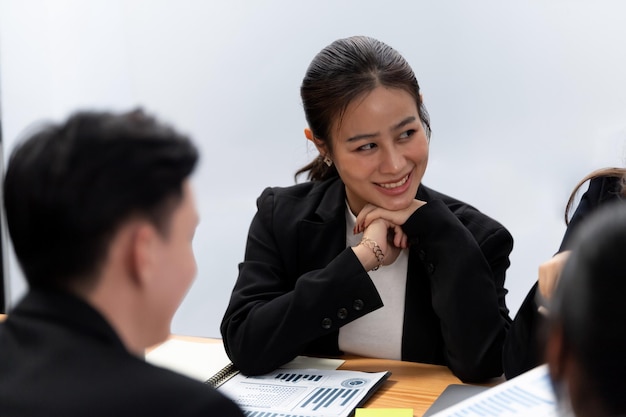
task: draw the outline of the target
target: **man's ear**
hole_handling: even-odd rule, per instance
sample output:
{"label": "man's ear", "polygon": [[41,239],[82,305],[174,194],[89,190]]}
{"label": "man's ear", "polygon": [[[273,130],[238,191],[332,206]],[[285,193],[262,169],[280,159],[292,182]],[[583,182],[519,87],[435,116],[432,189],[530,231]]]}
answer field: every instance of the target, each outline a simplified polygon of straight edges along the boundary
{"label": "man's ear", "polygon": [[311,129],[310,128],[306,128],[304,129],[305,137],[309,140],[314,144],[318,151],[322,156],[326,156],[328,153],[325,143],[317,138],[315,138]]}
{"label": "man's ear", "polygon": [[131,273],[138,285],[144,285],[150,281],[154,275],[157,267],[156,262],[156,255],[157,232],[153,225],[147,222],[142,222],[137,225],[132,238],[130,255]]}

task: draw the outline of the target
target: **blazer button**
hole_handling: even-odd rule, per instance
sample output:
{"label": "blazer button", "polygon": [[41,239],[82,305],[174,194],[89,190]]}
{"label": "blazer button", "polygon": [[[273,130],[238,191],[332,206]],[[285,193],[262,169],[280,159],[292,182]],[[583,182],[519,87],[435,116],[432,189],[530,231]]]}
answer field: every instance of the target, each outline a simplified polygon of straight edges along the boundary
{"label": "blazer button", "polygon": [[433,273],[435,269],[434,265],[432,263],[428,263],[427,266],[427,271],[429,274],[433,274]]}
{"label": "blazer button", "polygon": [[348,314],[348,312],[346,308],[340,308],[337,313],[337,317],[342,320],[347,318]]}
{"label": "blazer button", "polygon": [[424,261],[426,256],[426,254],[424,250],[419,250],[418,252],[418,256],[420,260]]}
{"label": "blazer button", "polygon": [[322,321],[321,325],[323,329],[330,329],[332,325],[332,320],[329,318],[324,318]]}
{"label": "blazer button", "polygon": [[362,310],[364,306],[364,302],[360,299],[356,299],[355,301],[354,299],[353,308],[357,311],[358,311]]}

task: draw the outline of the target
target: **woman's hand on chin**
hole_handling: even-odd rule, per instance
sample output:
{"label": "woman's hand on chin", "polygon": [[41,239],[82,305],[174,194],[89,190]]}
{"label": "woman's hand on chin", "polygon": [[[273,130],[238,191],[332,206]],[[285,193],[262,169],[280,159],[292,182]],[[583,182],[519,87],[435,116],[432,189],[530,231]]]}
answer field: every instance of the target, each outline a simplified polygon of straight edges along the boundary
{"label": "woman's hand on chin", "polygon": [[396,211],[391,211],[369,204],[365,205],[357,217],[354,232],[355,234],[363,232],[363,239],[374,241],[380,248],[384,256],[382,265],[389,265],[393,263],[399,255],[401,250],[408,247],[408,237],[400,226],[405,223],[409,216],[426,203],[419,200],[413,200],[409,207]]}
{"label": "woman's hand on chin", "polygon": [[392,224],[398,229],[399,229],[416,210],[426,204],[426,202],[420,200],[414,199],[409,206],[403,209],[394,211],[386,209],[367,203],[359,213],[356,218],[354,233],[359,233],[366,230],[376,219],[383,219]]}

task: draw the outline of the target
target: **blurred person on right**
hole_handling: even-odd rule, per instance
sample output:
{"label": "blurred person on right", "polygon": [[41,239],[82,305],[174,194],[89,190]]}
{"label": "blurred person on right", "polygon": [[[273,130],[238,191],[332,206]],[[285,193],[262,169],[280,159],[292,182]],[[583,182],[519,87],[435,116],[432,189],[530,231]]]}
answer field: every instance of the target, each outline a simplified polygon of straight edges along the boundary
{"label": "blurred person on right", "polygon": [[550,377],[563,415],[573,415],[577,417],[596,417],[626,415],[626,310],[624,306],[626,291],[626,207],[622,202],[613,202],[596,210],[574,235],[572,248],[549,304],[545,357],[549,367]]}
{"label": "blurred person on right", "polygon": [[[592,172],[580,180],[571,193],[566,206],[564,215],[567,228],[558,251],[552,258],[542,263],[538,269],[538,279],[526,296],[515,317],[505,340],[503,352],[503,367],[506,378],[510,379],[539,365],[544,362],[543,352],[545,347],[545,320],[547,312],[547,308],[564,266],[570,254],[575,234],[591,215],[604,206],[626,199],[626,168],[603,168]],[[589,181],[588,188],[581,198],[573,213],[570,217],[577,194],[583,185]]]}

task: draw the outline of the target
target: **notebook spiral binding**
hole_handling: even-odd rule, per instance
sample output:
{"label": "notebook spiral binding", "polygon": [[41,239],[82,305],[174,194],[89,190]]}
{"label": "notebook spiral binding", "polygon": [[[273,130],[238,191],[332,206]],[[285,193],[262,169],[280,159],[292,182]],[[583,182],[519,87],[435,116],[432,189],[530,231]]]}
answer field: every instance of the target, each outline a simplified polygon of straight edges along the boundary
{"label": "notebook spiral binding", "polygon": [[232,362],[227,365],[207,380],[204,383],[216,388],[220,386],[227,381],[239,373],[239,371]]}

